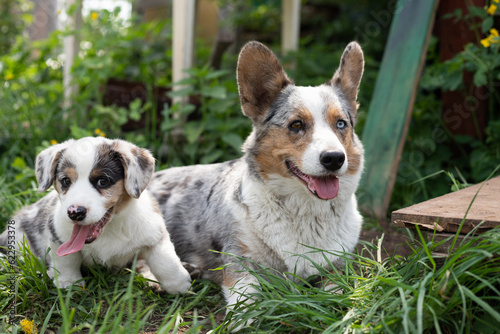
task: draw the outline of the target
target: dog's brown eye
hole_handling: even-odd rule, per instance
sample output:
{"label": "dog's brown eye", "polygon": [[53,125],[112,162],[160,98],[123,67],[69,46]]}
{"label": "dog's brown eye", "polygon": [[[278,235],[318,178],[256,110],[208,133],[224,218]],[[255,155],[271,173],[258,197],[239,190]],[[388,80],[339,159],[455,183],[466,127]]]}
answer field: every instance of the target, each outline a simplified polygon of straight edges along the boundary
{"label": "dog's brown eye", "polygon": [[67,177],[65,177],[60,180],[60,181],[63,187],[69,187],[71,183],[71,180]]}
{"label": "dog's brown eye", "polygon": [[302,129],[304,125],[302,121],[298,120],[294,120],[296,121],[291,122],[289,126],[289,129],[293,131],[297,131]]}
{"label": "dog's brown eye", "polygon": [[104,187],[108,186],[110,182],[108,178],[103,177],[98,179],[97,184],[100,187]]}

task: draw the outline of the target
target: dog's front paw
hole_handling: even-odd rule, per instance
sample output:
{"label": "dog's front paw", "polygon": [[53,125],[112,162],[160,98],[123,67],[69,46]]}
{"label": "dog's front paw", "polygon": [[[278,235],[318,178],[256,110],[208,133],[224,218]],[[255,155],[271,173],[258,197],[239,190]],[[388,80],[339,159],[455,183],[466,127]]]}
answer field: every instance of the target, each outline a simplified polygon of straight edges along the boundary
{"label": "dog's front paw", "polygon": [[162,284],[162,287],[170,294],[183,294],[190,290],[191,285],[191,281],[188,275],[188,279],[183,279],[176,281],[170,280],[167,282]]}
{"label": "dog's front paw", "polygon": [[80,273],[62,274],[56,275],[55,269],[51,266],[47,271],[49,278],[51,278],[55,286],[62,289],[65,289],[72,285],[77,285],[83,287],[85,286],[85,282],[82,277]]}
{"label": "dog's front paw", "polygon": [[65,289],[73,285],[78,285],[76,286],[84,287],[85,285],[85,281],[81,279],[83,278],[81,276],[79,277],[71,277],[67,278],[63,277],[59,277],[58,280],[56,279],[53,280],[55,286],[59,287],[57,288]]}

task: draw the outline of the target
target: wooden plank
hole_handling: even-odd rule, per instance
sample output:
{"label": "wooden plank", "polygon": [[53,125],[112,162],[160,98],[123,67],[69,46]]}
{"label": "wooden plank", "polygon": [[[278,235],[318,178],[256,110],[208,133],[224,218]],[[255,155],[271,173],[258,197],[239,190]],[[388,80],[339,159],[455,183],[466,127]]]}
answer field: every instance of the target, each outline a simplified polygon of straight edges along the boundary
{"label": "wooden plank", "polygon": [[282,15],[281,48],[283,53],[290,51],[298,51],[300,29],[300,11],[301,5],[300,0],[282,0]]}
{"label": "wooden plank", "polygon": [[[487,181],[467,188],[402,209],[392,212],[392,221],[399,226],[413,228],[417,225],[422,229],[434,229],[438,232],[456,233],[464,217],[466,217],[464,224],[461,233],[464,234],[468,233],[480,224],[482,225],[476,230],[480,233],[500,225],[500,176]],[[474,197],[479,190],[479,192],[467,215],[466,214],[468,208]]]}
{"label": "wooden plank", "polygon": [[364,129],[362,139],[366,151],[365,164],[365,170],[361,183],[359,195],[361,209],[367,212],[372,213],[381,218],[385,218],[406,136],[420,76],[424,63],[430,36],[435,17],[438,0],[415,1],[411,0],[399,0],[396,8],[389,35]]}
{"label": "wooden plank", "polygon": [[[79,32],[82,26],[82,0],[67,0],[65,4],[65,9],[68,14],[65,29],[72,32],[71,34],[65,35],[63,43],[63,49],[65,62],[63,68],[63,87],[64,95],[63,108],[67,110],[71,108],[74,98],[78,93],[78,86],[73,81],[72,69],[79,50],[79,45],[80,41]],[[67,112],[64,117],[71,117]]]}
{"label": "wooden plank", "polygon": [[[193,63],[194,37],[194,31],[195,9],[196,4],[195,0],[173,0],[173,11],[172,9],[173,20],[172,63],[173,71],[172,75],[174,84],[187,76],[184,70],[192,67]],[[173,90],[183,88],[176,85],[174,85]]]}

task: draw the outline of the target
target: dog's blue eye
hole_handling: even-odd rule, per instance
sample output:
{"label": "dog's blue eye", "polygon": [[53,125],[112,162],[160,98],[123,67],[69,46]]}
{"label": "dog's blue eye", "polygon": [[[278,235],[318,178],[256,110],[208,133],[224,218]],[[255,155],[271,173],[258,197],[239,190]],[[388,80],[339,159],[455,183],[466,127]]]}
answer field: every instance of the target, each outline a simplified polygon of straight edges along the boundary
{"label": "dog's blue eye", "polygon": [[110,182],[108,178],[105,178],[103,177],[98,179],[97,184],[100,187],[104,187],[108,186]]}
{"label": "dog's blue eye", "polygon": [[338,127],[336,128],[342,129],[346,127],[346,122],[342,120],[338,120],[336,126]]}

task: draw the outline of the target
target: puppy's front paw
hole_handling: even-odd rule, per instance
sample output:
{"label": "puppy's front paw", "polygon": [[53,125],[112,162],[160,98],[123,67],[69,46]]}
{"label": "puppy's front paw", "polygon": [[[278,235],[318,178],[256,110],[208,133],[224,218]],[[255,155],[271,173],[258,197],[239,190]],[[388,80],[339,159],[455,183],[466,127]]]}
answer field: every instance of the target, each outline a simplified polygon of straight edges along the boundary
{"label": "puppy's front paw", "polygon": [[168,284],[162,284],[162,287],[170,294],[183,294],[187,292],[190,288],[191,286],[191,280],[189,279],[184,279],[177,281],[169,280]]}
{"label": "puppy's front paw", "polygon": [[67,288],[72,285],[77,285],[83,287],[85,286],[85,281],[83,281],[81,273],[64,273],[57,275],[56,274],[56,270],[52,267],[50,267],[47,271],[48,276],[52,279],[53,282],[56,287],[63,289]]}
{"label": "puppy's front paw", "polygon": [[56,278],[53,281],[55,286],[59,287],[57,288],[65,289],[72,285],[76,285],[82,287],[86,286],[85,285],[85,281],[83,281],[81,276],[77,277],[69,277],[67,278],[62,276],[58,278],[58,283]]}

